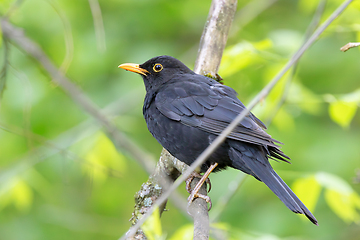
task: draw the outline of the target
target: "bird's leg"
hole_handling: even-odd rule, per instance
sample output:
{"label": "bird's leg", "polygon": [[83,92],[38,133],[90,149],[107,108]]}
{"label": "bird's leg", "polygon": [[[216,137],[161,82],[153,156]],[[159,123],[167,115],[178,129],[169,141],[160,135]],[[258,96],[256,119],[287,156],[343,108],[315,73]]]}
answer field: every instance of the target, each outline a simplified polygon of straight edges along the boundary
{"label": "bird's leg", "polygon": [[[195,187],[191,192],[190,196],[188,198],[188,204],[192,204],[191,203],[196,197],[204,199],[206,202],[210,204],[209,208],[209,212],[212,206],[212,203],[210,197],[205,195],[201,194],[198,193],[201,187],[208,178],[208,177],[213,170],[215,169],[218,164],[218,163],[215,162],[215,163],[211,165],[201,178],[199,182],[197,183]],[[195,177],[194,175],[190,181],[191,183],[191,180]],[[190,186],[189,189],[191,189]]]}

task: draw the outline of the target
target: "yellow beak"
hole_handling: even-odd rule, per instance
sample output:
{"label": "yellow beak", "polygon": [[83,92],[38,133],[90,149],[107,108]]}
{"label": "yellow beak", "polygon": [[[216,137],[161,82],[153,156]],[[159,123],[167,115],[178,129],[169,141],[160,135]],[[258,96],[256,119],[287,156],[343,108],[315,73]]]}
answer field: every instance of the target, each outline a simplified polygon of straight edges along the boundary
{"label": "yellow beak", "polygon": [[139,64],[127,63],[123,64],[122,64],[117,67],[127,70],[128,71],[129,71],[144,75],[145,76],[147,76],[147,74],[150,74],[147,70],[139,67]]}

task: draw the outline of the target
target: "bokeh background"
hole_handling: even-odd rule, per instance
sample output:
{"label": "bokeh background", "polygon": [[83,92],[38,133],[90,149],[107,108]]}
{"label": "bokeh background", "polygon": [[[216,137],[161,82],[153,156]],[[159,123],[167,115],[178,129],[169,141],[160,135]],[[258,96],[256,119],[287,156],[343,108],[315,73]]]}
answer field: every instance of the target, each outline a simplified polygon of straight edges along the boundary
{"label": "bokeh background", "polygon": [[[340,15],[303,56],[294,70],[288,72],[269,96],[252,111],[269,126],[268,131],[274,138],[284,142],[283,151],[292,158],[292,164],[272,162],[274,168],[313,212],[319,222],[319,227],[289,211],[265,185],[250,177],[243,178],[242,173],[231,169],[211,175],[213,188],[210,193],[215,209],[210,215],[216,214],[217,201],[236,185],[241,184],[212,227],[221,229],[224,239],[360,239],[360,113],[360,53],[358,48],[344,53],[338,49],[349,42],[360,41],[360,3],[356,1]],[[117,151],[100,126],[56,84],[38,62],[13,43],[3,39],[0,50],[1,82],[5,84],[0,101],[0,240],[118,239],[129,227],[134,204],[134,195],[149,176],[143,167],[124,150]],[[142,103],[145,92],[141,78],[135,74],[120,70],[116,67],[123,62],[141,63],[156,55],[172,55],[192,68],[195,61],[199,42],[211,1],[199,0],[166,1],[162,0],[115,1],[79,0],[28,0],[24,1],[0,0],[0,12],[2,16],[8,15],[11,23],[23,29],[25,34],[40,46],[56,65],[100,107],[106,109],[106,113],[126,136],[156,160],[162,148],[150,134],[142,117]],[[305,0],[295,1],[256,0],[252,1],[239,1],[237,14],[231,30],[219,73],[224,79],[224,83],[234,88],[246,105],[282,67],[317,25],[317,21],[323,22],[342,2],[338,0]],[[161,220],[161,233],[163,239],[189,239],[187,234],[191,233],[191,222],[170,200]],[[187,194],[183,186],[179,190],[186,198]]]}

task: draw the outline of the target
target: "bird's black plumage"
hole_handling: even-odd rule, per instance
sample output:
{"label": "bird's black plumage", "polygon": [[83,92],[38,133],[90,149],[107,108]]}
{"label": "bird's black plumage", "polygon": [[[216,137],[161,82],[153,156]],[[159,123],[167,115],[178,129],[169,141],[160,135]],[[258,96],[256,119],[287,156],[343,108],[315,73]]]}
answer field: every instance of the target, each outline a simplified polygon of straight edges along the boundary
{"label": "bird's black plumage", "polygon": [[[175,157],[189,165],[195,160],[245,107],[237,97],[237,93],[230,87],[223,85],[212,79],[195,73],[177,59],[169,56],[157,56],[140,65],[130,64],[123,64],[118,67],[141,74],[145,83],[146,93],[143,109],[143,114],[149,130],[159,143]],[[240,170],[263,182],[274,192],[287,207],[294,212],[306,215],[316,225],[317,221],[313,215],[272,168],[268,159],[272,158],[288,162],[290,158],[281,151],[276,143],[280,143],[265,132],[266,126],[251,113],[241,121],[241,122],[218,149],[211,155],[201,167],[201,171],[205,172],[212,163],[219,163],[215,171],[230,167]]]}

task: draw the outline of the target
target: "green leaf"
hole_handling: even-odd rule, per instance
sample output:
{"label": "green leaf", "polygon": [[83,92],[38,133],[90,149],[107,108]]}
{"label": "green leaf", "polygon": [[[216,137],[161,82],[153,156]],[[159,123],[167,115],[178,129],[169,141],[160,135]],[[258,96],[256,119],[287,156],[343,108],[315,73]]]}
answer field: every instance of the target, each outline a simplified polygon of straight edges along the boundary
{"label": "green leaf", "polygon": [[273,120],[273,122],[279,130],[284,131],[291,131],[295,129],[295,122],[292,116],[286,111],[282,108],[280,108]]}
{"label": "green leaf", "polygon": [[27,183],[23,180],[19,178],[13,178],[5,184],[4,184],[0,190],[0,209],[1,209],[12,203],[14,204],[16,208],[20,211],[26,211],[31,207],[33,200],[33,194],[32,190]]}
{"label": "green leaf", "polygon": [[142,226],[141,228],[144,232],[146,236],[149,240],[155,240],[164,239],[164,237],[162,237],[162,229],[161,225],[159,208],[157,206],[152,214],[145,222]]}
{"label": "green leaf", "polygon": [[292,104],[296,104],[300,107],[302,111],[312,114],[317,115],[319,115],[321,111],[321,105],[323,101],[320,96],[318,96],[308,88],[303,85],[300,81],[292,81],[289,93],[287,97],[287,102]]}
{"label": "green leaf", "polygon": [[319,3],[319,0],[302,0],[298,2],[299,6],[299,10],[306,13],[312,13],[317,7]]}
{"label": "green leaf", "polygon": [[85,159],[90,165],[84,165],[84,171],[88,173],[94,177],[95,182],[102,183],[107,179],[108,175],[107,169],[112,169],[118,172],[122,172],[126,170],[125,158],[122,154],[118,152],[113,144],[107,137],[104,133],[100,132],[95,136],[96,140],[93,145],[89,152],[86,154]]}
{"label": "green leaf", "polygon": [[360,209],[360,197],[352,188],[347,182],[340,178],[334,175],[327,173],[317,173],[315,176],[317,181],[324,187],[326,188],[325,194],[325,198],[327,203],[332,210],[344,221],[348,223],[355,222],[360,222],[360,216],[358,212]]}
{"label": "green leaf", "polygon": [[223,54],[219,74],[224,78],[230,76],[243,69],[251,65],[256,64],[262,61],[262,59],[257,52],[271,47],[273,45],[269,39],[266,39],[260,42],[252,43],[244,41],[234,45],[226,48]]}
{"label": "green leaf", "polygon": [[340,192],[333,190],[330,189],[325,192],[325,197],[326,201],[331,209],[341,218],[347,223],[358,222],[360,221],[360,216],[357,210],[360,210],[360,197],[354,192],[353,192],[349,194],[344,194]]}
{"label": "green leaf", "polygon": [[348,194],[354,191],[353,190],[349,184],[341,178],[335,175],[328,173],[323,172],[319,172],[315,174],[315,177],[319,184],[324,187],[328,189],[330,189],[347,194]]}
{"label": "green leaf", "polygon": [[21,211],[25,211],[29,209],[32,203],[33,199],[33,194],[31,189],[25,181],[19,179],[16,184],[12,190],[12,194],[14,203],[17,209]]}
{"label": "green leaf", "polygon": [[342,127],[344,128],[348,128],[350,124],[351,121],[355,115],[357,108],[357,103],[355,102],[351,102],[340,100],[339,101],[335,101],[330,103],[329,110],[330,117],[334,122],[338,124]]}
{"label": "green leaf", "polygon": [[318,182],[314,175],[304,178],[300,178],[296,180],[293,184],[292,188],[294,192],[304,203],[309,209],[310,211],[314,210],[319,198],[321,190],[321,186]]}
{"label": "green leaf", "polygon": [[182,240],[193,239],[193,235],[194,227],[192,224],[188,224],[181,227],[173,234],[169,240]]}

